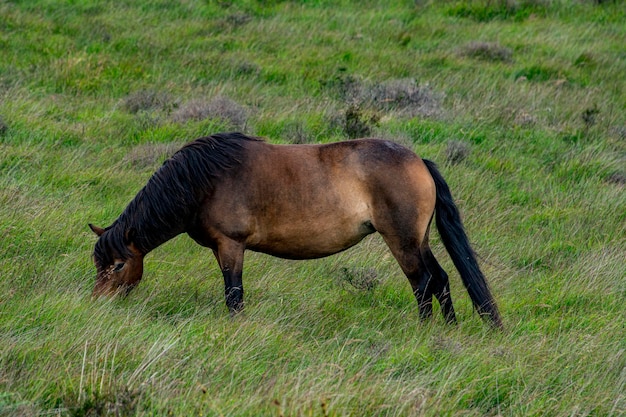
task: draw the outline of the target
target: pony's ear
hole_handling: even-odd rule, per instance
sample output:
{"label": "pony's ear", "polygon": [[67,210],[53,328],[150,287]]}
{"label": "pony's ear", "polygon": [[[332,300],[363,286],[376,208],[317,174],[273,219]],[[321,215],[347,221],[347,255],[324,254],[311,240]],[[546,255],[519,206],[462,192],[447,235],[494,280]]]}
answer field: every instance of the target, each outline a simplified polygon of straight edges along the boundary
{"label": "pony's ear", "polygon": [[89,226],[92,231],[98,236],[101,236],[105,231],[105,229],[98,227],[90,223]]}
{"label": "pony's ear", "polygon": [[125,243],[128,244],[132,243],[136,235],[136,231],[134,228],[130,228],[126,230],[124,235]]}

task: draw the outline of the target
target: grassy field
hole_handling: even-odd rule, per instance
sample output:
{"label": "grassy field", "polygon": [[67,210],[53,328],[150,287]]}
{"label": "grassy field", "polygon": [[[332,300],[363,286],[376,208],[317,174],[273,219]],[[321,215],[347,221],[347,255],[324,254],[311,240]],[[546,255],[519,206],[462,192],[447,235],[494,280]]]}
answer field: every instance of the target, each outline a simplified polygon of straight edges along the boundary
{"label": "grassy field", "polygon": [[[626,416],[626,3],[619,1],[564,0],[318,1],[87,1],[0,1],[0,416],[152,416]],[[492,332],[478,317],[435,232],[433,249],[450,276],[459,320],[458,326],[447,326],[440,316],[422,324],[408,283],[378,235],[352,249],[328,259],[295,262],[247,252],[245,270],[246,312],[231,320],[223,300],[223,280],[212,255],[182,235],[148,255],[143,283],[125,299],[91,301],[89,296],[96,276],[91,257],[95,237],[87,227],[89,221],[102,226],[112,223],[163,160],[187,140],[225,130],[240,130],[279,143],[319,143],[372,135],[394,140],[439,163],[462,212],[465,225],[501,309],[506,332]]]}

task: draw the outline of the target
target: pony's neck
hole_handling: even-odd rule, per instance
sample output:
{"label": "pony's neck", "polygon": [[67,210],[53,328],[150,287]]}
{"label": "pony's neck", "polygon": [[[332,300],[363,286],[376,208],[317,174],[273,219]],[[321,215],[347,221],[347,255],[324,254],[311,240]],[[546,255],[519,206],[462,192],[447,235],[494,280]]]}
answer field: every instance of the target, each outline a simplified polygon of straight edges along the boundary
{"label": "pony's neck", "polygon": [[177,227],[166,231],[161,231],[157,233],[153,231],[138,229],[135,236],[130,240],[144,256],[145,255],[170,240],[183,233],[185,228],[181,227]]}
{"label": "pony's neck", "polygon": [[177,212],[175,216],[165,216],[159,210],[153,206],[155,202],[145,198],[142,192],[140,192],[122,214],[118,220],[119,225],[122,229],[126,240],[135,245],[136,249],[145,255],[164,243],[185,232],[187,221],[190,214],[182,208]]}
{"label": "pony's neck", "polygon": [[130,229],[136,229],[135,239],[131,239],[140,251],[147,253],[168,240],[184,232],[208,195],[214,188],[215,183],[225,171],[241,163],[245,156],[247,141],[257,140],[238,134],[226,134],[201,138],[186,145],[163,164],[153,175],[143,189],[139,192],[120,217],[120,222]]}

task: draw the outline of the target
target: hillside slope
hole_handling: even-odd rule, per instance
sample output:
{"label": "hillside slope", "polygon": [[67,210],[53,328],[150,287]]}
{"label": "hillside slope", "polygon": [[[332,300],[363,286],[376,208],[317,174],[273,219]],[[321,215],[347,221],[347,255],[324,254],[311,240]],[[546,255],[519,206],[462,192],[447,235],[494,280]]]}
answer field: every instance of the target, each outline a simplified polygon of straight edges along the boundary
{"label": "hillside slope", "polygon": [[[366,1],[65,1],[0,2],[0,416],[66,415],[341,416],[626,415],[626,38],[626,3],[620,2],[526,0]],[[90,301],[95,272],[91,259],[95,238],[86,224],[111,224],[163,160],[188,140],[231,129],[262,136],[274,143],[320,143],[371,135],[394,140],[438,163],[462,212],[465,226],[500,307],[506,332],[493,332],[479,319],[436,233],[431,237],[435,254],[449,273],[460,324],[449,327],[439,315],[421,324],[410,286],[379,237],[374,236],[342,254],[320,260],[295,262],[248,252],[245,265],[246,313],[231,320],[223,300],[223,280],[211,253],[182,235],[148,255],[143,282],[125,299]]]}

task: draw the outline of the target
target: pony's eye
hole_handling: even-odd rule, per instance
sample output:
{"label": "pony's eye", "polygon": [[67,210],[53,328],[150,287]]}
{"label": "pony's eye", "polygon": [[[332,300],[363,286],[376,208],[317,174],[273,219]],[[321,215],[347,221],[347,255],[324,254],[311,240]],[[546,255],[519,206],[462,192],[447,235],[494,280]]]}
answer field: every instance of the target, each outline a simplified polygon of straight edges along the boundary
{"label": "pony's eye", "polygon": [[113,271],[114,272],[118,272],[122,270],[125,266],[125,263],[121,262],[117,263],[116,263],[114,268]]}

